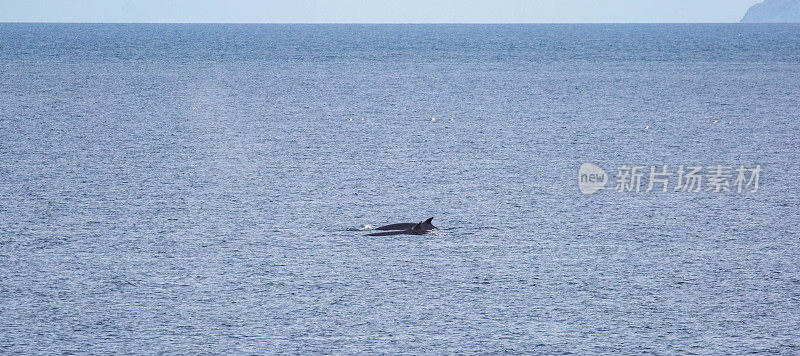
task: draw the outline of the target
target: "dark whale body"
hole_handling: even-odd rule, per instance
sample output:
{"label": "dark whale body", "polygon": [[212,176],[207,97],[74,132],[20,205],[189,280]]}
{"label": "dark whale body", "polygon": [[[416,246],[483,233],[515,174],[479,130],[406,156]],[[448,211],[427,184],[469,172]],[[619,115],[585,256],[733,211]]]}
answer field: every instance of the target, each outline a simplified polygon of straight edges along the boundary
{"label": "dark whale body", "polygon": [[376,228],[376,230],[405,230],[413,228],[416,224],[417,223],[396,223],[398,224],[394,224],[383,226]]}
{"label": "dark whale body", "polygon": [[407,230],[411,229],[418,224],[422,224],[421,227],[427,230],[437,229],[432,223],[433,217],[419,223],[400,223],[382,226],[375,229],[377,230],[381,230],[385,231],[390,230]]}
{"label": "dark whale body", "polygon": [[379,236],[402,235],[421,235],[426,233],[430,230],[437,229],[432,223],[433,217],[415,224],[413,223],[401,223],[388,225],[377,228],[377,230],[382,230],[387,232],[382,232],[369,234],[366,236]]}

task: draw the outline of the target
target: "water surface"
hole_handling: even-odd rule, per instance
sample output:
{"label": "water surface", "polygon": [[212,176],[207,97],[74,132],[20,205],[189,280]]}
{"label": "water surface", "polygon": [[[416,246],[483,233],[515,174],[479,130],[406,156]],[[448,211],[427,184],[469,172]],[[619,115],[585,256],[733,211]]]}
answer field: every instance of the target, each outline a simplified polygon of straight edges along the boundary
{"label": "water surface", "polygon": [[[274,353],[485,353],[489,352],[717,354],[800,353],[799,131],[800,25],[110,25],[0,24],[0,353]],[[604,192],[584,197],[577,188],[577,168],[591,161],[614,173],[619,165],[762,165],[761,188],[757,193]],[[443,229],[431,236],[366,237],[359,227],[430,218]]]}

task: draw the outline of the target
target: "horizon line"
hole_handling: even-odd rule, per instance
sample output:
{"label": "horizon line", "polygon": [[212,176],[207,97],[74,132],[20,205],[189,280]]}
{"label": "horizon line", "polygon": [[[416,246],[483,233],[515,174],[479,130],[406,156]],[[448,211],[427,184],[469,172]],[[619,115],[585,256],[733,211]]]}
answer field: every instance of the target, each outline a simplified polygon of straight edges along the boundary
{"label": "horizon line", "polygon": [[[601,25],[649,24],[760,24],[758,23],[745,23],[740,21],[730,22],[199,22],[143,22],[136,21],[126,22],[104,21],[0,21],[0,24],[212,24],[223,25],[227,24],[234,25],[590,25],[594,24]],[[773,24],[798,24],[790,22],[778,22]],[[759,22],[763,24],[767,24],[767,22]]]}

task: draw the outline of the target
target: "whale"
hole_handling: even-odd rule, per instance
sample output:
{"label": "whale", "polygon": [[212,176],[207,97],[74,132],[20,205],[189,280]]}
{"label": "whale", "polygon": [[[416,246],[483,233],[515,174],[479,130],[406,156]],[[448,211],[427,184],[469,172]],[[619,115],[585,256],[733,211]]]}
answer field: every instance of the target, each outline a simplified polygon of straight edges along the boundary
{"label": "whale", "polygon": [[375,233],[367,234],[367,236],[380,236],[403,235],[422,235],[433,229],[438,229],[430,222],[434,219],[432,217],[428,219],[415,224],[411,223],[401,223],[388,225],[377,228],[377,230],[382,230],[386,232]]}
{"label": "whale", "polygon": [[[393,224],[382,226],[375,229],[377,230],[381,230],[385,231],[390,230],[405,230],[412,229],[418,223],[396,223],[398,224]],[[422,222],[421,221],[422,227],[428,230],[437,229],[432,223],[433,217],[432,217]]]}

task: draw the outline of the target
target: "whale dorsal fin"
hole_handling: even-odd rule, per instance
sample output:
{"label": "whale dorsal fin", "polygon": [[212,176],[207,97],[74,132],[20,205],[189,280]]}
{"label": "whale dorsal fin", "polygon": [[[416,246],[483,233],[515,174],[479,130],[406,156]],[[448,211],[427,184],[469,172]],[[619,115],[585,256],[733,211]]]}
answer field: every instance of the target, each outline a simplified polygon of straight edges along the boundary
{"label": "whale dorsal fin", "polygon": [[422,230],[421,224],[424,222],[419,222],[413,227],[412,227],[411,231],[414,232],[418,232]]}
{"label": "whale dorsal fin", "polygon": [[435,218],[433,217],[430,218],[424,221],[424,223],[429,224],[431,224],[433,219]]}

